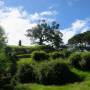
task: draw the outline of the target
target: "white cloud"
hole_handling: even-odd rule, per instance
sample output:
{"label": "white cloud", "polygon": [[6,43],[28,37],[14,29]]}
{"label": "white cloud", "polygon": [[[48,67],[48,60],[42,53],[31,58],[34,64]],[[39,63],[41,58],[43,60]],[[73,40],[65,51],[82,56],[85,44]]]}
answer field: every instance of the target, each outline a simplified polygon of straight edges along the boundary
{"label": "white cloud", "polygon": [[[46,19],[50,21],[50,20],[54,20],[51,18],[46,17],[48,18],[44,17],[46,16],[51,16],[57,13],[55,11],[51,11],[39,12],[41,13],[35,12],[34,14],[30,14],[25,10],[24,9],[24,8],[20,6],[21,7],[12,7],[14,8],[10,7],[6,7],[3,3],[1,8],[0,6],[0,25],[4,28],[8,38],[8,44],[13,45],[11,44],[16,45],[17,45],[19,40],[22,40],[23,45],[30,45],[30,41],[29,40],[25,35],[27,29],[32,27],[36,25],[35,21],[42,19]],[[0,3],[1,5],[1,0]]]}
{"label": "white cloud", "polygon": [[[41,13],[35,12],[35,13],[30,15],[29,17],[32,22],[35,21],[41,20],[44,19],[48,21],[48,20],[51,21],[52,21],[52,18],[49,17],[54,16],[58,14],[58,12],[54,10],[55,11],[52,11],[48,10],[50,11],[46,11],[40,12]],[[53,20],[54,20],[54,19],[53,18]]]}
{"label": "white cloud", "polygon": [[0,25],[4,28],[8,38],[8,44],[13,45],[11,44],[16,45],[17,45],[19,40],[23,40],[22,41],[24,45],[27,44],[28,45],[30,41],[28,41],[30,40],[26,38],[25,33],[28,28],[32,28],[31,27],[36,25],[36,23],[30,23],[32,22],[28,19],[28,15],[26,11],[20,7],[14,8],[4,7],[6,8],[1,8],[0,15]]}
{"label": "white cloud", "polygon": [[63,39],[64,43],[67,43],[68,42],[68,38],[69,39],[73,36],[78,33],[81,33],[86,31],[90,29],[89,22],[90,24],[90,19],[87,19],[83,20],[77,20],[71,24],[71,26],[60,31],[63,33]]}
{"label": "white cloud", "polygon": [[46,16],[49,15],[47,16],[56,15],[59,13],[56,11],[45,11],[39,14],[42,16]]}

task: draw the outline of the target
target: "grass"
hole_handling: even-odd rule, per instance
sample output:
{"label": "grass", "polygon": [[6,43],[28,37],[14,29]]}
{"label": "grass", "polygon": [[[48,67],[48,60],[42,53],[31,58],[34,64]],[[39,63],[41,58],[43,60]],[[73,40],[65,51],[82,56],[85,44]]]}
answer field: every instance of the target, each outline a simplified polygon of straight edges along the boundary
{"label": "grass", "polygon": [[20,64],[28,63],[28,64],[32,62],[32,59],[30,58],[23,58],[18,61],[17,62],[18,66]]}
{"label": "grass", "polygon": [[20,86],[23,86],[25,88],[27,89],[25,90],[90,90],[90,81],[85,82],[87,81],[80,83],[76,83],[63,86],[47,86],[35,84],[26,84]]}
{"label": "grass", "polygon": [[[85,79],[81,82],[76,82],[72,84],[68,84],[60,86],[56,86],[52,85],[53,86],[48,86],[37,84],[20,84],[16,86],[18,87],[17,90],[90,90],[90,72],[85,72],[80,70],[74,69],[71,70],[76,73]],[[18,89],[18,88],[22,88],[23,89]]]}

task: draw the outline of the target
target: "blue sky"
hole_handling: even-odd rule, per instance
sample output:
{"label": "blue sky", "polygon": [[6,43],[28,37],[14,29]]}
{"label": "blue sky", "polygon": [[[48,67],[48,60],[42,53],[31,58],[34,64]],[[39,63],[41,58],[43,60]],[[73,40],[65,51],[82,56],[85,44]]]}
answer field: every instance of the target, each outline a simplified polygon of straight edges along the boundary
{"label": "blue sky", "polygon": [[[90,30],[90,8],[90,0],[0,0],[0,22],[1,26],[3,26],[6,31],[8,38],[8,43],[11,44],[17,44],[19,39],[21,39],[25,45],[28,44],[29,44],[29,40],[24,35],[27,28],[32,28],[30,27],[35,26],[37,21],[43,19],[45,19],[50,22],[54,20],[58,22],[61,26],[60,27],[61,31],[63,34],[63,40],[66,44],[68,40],[68,39],[72,37],[74,35],[78,33],[81,33],[87,31],[89,28]],[[17,39],[15,39],[11,38],[13,37]]]}

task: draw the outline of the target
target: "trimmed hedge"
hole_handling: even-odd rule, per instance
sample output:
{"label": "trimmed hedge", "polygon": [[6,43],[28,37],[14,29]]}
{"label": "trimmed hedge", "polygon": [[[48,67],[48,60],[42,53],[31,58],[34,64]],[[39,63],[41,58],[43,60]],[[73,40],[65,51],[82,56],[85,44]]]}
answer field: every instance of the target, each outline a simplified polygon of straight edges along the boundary
{"label": "trimmed hedge", "polygon": [[29,54],[21,54],[16,56],[18,57],[16,58],[30,58],[32,56]]}
{"label": "trimmed hedge", "polygon": [[42,51],[34,51],[31,56],[33,60],[38,61],[48,60],[49,58],[49,56],[46,52]]}
{"label": "trimmed hedge", "polygon": [[58,60],[53,60],[55,61],[51,61],[44,63],[46,62],[42,63],[42,64],[40,68],[39,82],[42,84],[49,85],[60,85],[73,82],[80,80],[78,76],[70,71],[70,70],[66,63],[62,62],[61,62]]}
{"label": "trimmed hedge", "polygon": [[34,51],[39,51],[52,52],[56,50],[52,47],[48,45],[36,45],[34,46],[26,46],[28,47],[24,46],[8,46],[9,49],[6,51],[10,51],[11,50],[13,52],[17,54],[15,55],[24,54],[30,54]]}
{"label": "trimmed hedge", "polygon": [[19,61],[18,64],[18,70],[16,74],[17,80],[22,83],[30,83],[31,82],[32,83],[36,81],[36,77],[35,68],[35,64],[33,63],[30,62],[32,61]]}
{"label": "trimmed hedge", "polygon": [[51,55],[52,59],[63,58],[64,58],[64,54],[60,52],[53,52]]}
{"label": "trimmed hedge", "polygon": [[79,69],[86,70],[90,70],[90,52],[83,52],[81,53],[75,53],[71,54],[70,58],[69,56],[69,61],[71,65]]}
{"label": "trimmed hedge", "polygon": [[90,70],[90,52],[85,52],[87,53],[83,53],[81,54],[82,60],[80,61],[80,65],[83,70]]}
{"label": "trimmed hedge", "polygon": [[81,55],[81,53],[74,53],[70,55],[69,60],[70,64],[75,67],[78,68],[80,68],[80,61],[82,60]]}

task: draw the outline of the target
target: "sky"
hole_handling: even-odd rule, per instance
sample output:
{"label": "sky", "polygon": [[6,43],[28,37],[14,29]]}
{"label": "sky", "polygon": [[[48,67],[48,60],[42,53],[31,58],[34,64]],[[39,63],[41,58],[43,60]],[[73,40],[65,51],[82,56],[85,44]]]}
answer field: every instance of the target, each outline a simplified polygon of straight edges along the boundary
{"label": "sky", "polygon": [[30,43],[29,38],[28,38],[25,36],[26,30],[35,26],[39,20],[45,19],[46,21],[50,22],[55,21],[60,24],[60,30],[63,34],[63,42],[66,44],[70,38],[76,34],[86,32],[84,31],[90,30],[90,0],[0,0],[0,27],[1,25],[4,29],[6,33],[8,40],[8,44],[11,45],[18,45],[18,41],[21,40],[23,45],[30,45]]}

